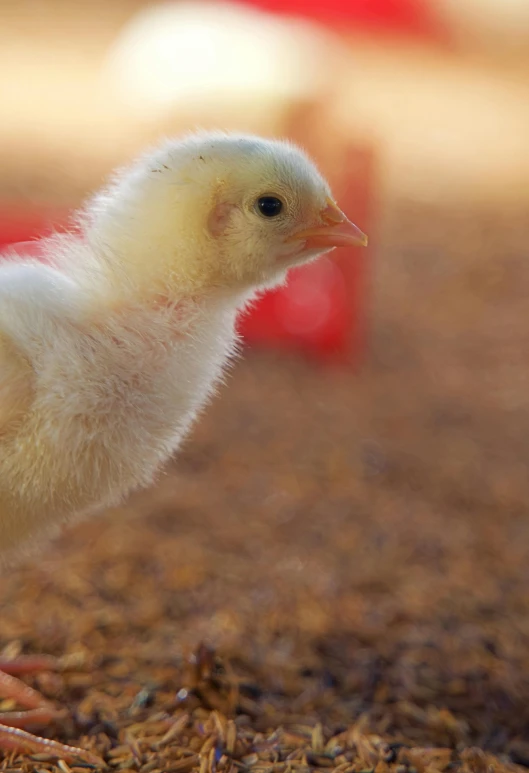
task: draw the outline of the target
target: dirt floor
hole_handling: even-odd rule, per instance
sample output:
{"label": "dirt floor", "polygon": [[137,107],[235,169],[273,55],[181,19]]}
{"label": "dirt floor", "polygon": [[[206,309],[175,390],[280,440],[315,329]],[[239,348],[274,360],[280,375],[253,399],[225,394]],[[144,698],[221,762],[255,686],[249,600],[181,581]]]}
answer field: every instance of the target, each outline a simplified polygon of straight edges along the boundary
{"label": "dirt floor", "polygon": [[[360,371],[326,369],[294,355],[247,352],[181,454],[153,491],[139,496],[128,506],[76,527],[38,557],[2,577],[0,584],[0,644],[8,655],[17,651],[75,655],[73,666],[60,674],[28,679],[69,712],[47,735],[97,751],[114,770],[291,773],[320,770],[410,773],[501,770],[515,763],[529,767],[529,526],[527,521],[529,424],[527,220],[512,212],[439,211],[401,202],[388,210],[373,267],[368,348]],[[46,758],[5,757],[0,770],[69,770]]]}

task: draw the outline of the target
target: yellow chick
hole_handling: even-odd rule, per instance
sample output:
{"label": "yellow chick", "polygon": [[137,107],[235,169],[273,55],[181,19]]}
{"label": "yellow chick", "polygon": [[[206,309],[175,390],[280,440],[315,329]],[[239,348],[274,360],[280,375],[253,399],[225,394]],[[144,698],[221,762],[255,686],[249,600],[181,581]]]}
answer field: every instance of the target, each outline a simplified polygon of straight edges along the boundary
{"label": "yellow chick", "polygon": [[[0,269],[0,559],[19,553],[71,520],[119,502],[134,489],[150,485],[157,471],[175,452],[215,388],[237,347],[236,314],[259,291],[283,282],[290,267],[308,262],[339,245],[366,245],[366,237],[334,204],[329,186],[308,158],[292,144],[255,137],[207,133],[165,143],[124,170],[78,214],[75,233],[51,236],[42,242],[42,261],[31,259],[4,260]],[[13,731],[1,728],[11,744]]]}

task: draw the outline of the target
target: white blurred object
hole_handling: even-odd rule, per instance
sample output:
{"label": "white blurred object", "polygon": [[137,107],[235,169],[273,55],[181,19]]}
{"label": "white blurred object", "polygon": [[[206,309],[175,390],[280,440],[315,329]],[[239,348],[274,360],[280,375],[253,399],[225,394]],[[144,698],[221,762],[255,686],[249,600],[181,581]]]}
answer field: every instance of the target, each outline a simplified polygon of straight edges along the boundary
{"label": "white blurred object", "polygon": [[281,100],[311,96],[327,83],[337,42],[315,24],[299,19],[277,18],[269,14],[242,5],[198,0],[198,2],[164,3],[143,9],[124,27],[109,53],[103,74],[107,84],[128,107],[151,118],[162,117],[169,111],[183,104],[201,108],[249,99]]}

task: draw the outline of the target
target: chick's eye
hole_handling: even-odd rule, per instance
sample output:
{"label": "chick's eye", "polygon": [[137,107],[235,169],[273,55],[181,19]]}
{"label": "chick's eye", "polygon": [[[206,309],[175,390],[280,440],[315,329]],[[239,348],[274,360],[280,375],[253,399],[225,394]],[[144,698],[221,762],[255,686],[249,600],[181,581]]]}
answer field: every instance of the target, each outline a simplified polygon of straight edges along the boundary
{"label": "chick's eye", "polygon": [[258,212],[263,216],[267,218],[272,218],[277,216],[282,212],[283,206],[283,202],[278,198],[274,196],[262,196],[257,200],[256,205]]}

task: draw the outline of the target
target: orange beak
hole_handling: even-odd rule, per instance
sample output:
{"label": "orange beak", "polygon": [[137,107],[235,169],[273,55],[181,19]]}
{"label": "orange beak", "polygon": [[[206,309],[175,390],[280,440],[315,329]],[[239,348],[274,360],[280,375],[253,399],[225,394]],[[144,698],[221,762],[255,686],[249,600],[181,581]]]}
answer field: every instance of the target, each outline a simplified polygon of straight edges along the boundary
{"label": "orange beak", "polygon": [[368,238],[357,226],[353,224],[332,200],[328,198],[326,207],[322,210],[321,215],[323,222],[321,226],[300,231],[290,237],[287,241],[306,241],[305,249],[322,248],[330,248],[342,246],[367,246]]}

